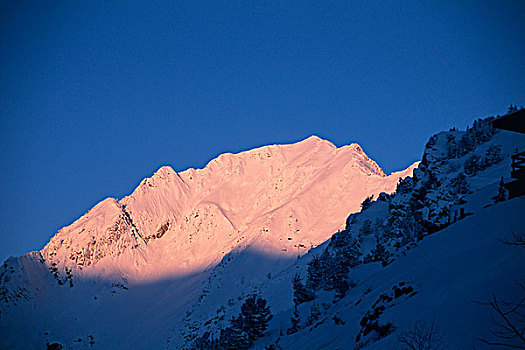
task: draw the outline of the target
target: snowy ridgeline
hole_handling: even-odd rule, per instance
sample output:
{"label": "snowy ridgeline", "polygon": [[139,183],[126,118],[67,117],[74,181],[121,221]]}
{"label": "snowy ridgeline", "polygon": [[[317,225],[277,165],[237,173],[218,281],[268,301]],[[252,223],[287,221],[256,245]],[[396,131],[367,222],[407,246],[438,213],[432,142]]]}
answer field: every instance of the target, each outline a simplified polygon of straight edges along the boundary
{"label": "snowy ridgeline", "polygon": [[[0,348],[53,348],[94,349],[155,348],[178,349],[341,349],[354,348],[387,349],[410,348],[410,343],[425,336],[435,344],[431,348],[483,348],[496,340],[498,315],[487,302],[516,302],[525,294],[521,286],[525,261],[523,246],[511,245],[523,236],[525,204],[522,197],[508,201],[499,181],[510,176],[510,153],[525,146],[525,136],[493,131],[489,120],[477,120],[466,132],[453,130],[435,135],[427,143],[420,165],[388,176],[356,144],[339,148],[313,137],[293,145],[268,146],[234,155],[222,155],[202,169],[191,169],[178,174],[168,167],[161,168],[152,178],[144,180],[131,195],[121,200],[106,199],[66,229],[62,229],[42,251],[7,260],[0,271]],[[513,313],[510,320],[523,326]]]}
{"label": "snowy ridgeline", "polygon": [[[500,179],[510,176],[510,154],[525,147],[525,136],[493,130],[490,119],[477,120],[467,131],[452,130],[434,135],[427,143],[421,163],[412,176],[400,181],[395,193],[368,197],[362,204],[362,211],[348,217],[345,229],[334,234],[325,244],[313,249],[281,273],[257,285],[249,285],[242,289],[223,291],[234,285],[237,269],[224,268],[217,274],[223,279],[222,288],[216,289],[212,282],[206,295],[212,302],[199,301],[187,315],[183,327],[174,331],[172,348],[225,349],[259,348],[274,349],[346,349],[350,348],[391,349],[448,349],[487,348],[489,343],[523,344],[517,335],[497,326],[506,322],[488,302],[498,301],[505,313],[525,297],[523,268],[525,261],[523,242],[525,231],[525,204],[523,198],[508,200]],[[242,303],[256,295],[268,303],[274,317],[261,323],[267,330],[263,337],[250,337],[250,325],[243,325],[236,313]],[[521,331],[524,326],[525,303],[508,317]],[[238,298],[220,298],[225,293]]]}
{"label": "snowy ridgeline", "polygon": [[222,288],[222,269],[236,272],[236,286],[226,286],[221,289],[230,298],[238,298],[237,291],[279,273],[301,255],[327,240],[335,230],[343,227],[347,214],[359,210],[361,201],[369,195],[394,191],[399,179],[411,175],[416,164],[405,170],[386,176],[376,163],[367,156],[357,143],[337,148],[326,140],[313,136],[295,144],[266,146],[236,154],[224,154],[211,161],[204,169],[191,169],[178,173],[168,166],[161,167],[151,178],[144,179],[130,196],[120,199],[109,198],[99,203],[72,224],[61,229],[42,250],[7,260],[0,269],[0,333],[0,348],[36,348],[57,343],[73,348],[92,347],[104,349],[131,346],[138,348],[162,348],[187,311],[197,302],[209,303],[214,298],[207,298],[211,288]]}

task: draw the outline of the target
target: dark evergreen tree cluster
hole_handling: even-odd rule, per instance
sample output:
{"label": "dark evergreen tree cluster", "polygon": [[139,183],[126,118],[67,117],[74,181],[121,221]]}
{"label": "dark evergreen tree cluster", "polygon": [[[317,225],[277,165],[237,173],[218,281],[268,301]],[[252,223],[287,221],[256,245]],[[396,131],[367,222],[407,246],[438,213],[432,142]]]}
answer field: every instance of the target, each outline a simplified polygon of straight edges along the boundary
{"label": "dark evergreen tree cluster", "polygon": [[[336,292],[336,298],[342,298],[352,285],[348,281],[348,274],[351,267],[359,264],[358,255],[360,254],[358,241],[354,239],[353,242],[356,246],[346,246],[336,249],[330,246],[319,256],[314,256],[312,260],[308,263],[308,269],[307,288],[314,290],[322,289]],[[333,249],[336,253],[332,254]]]}
{"label": "dark evergreen tree cluster", "polygon": [[320,289],[329,290],[333,290],[331,283],[333,279],[335,270],[334,265],[337,263],[334,257],[331,253],[329,249],[325,249],[325,251],[319,256],[314,256],[312,260],[308,265],[308,287],[314,290]]}
{"label": "dark evergreen tree cluster", "polygon": [[301,320],[297,305],[295,305],[293,314],[290,318],[291,325],[286,332],[288,334],[293,334],[297,332],[303,328],[311,325],[318,320],[320,315],[321,315],[321,311],[318,304],[314,302],[310,308],[310,313],[305,322],[302,326],[301,324]]}
{"label": "dark evergreen tree cluster", "polygon": [[[444,135],[442,141],[446,142],[447,149],[444,154],[437,146],[439,142],[439,135],[434,135],[427,144],[420,166],[415,170],[412,178],[401,181],[395,193],[409,198],[405,200],[390,200],[389,205],[389,213],[383,228],[376,225],[375,230],[382,233],[385,239],[383,243],[393,245],[398,247],[420,239],[425,235],[435,232],[459,218],[457,212],[462,202],[462,195],[469,193],[469,185],[465,174],[470,175],[474,174],[501,161],[501,146],[492,145],[480,156],[476,154],[467,155],[480,145],[490,140],[495,131],[492,126],[493,117],[488,118],[476,120],[466,132],[458,132],[454,130]],[[446,172],[457,171],[462,167],[459,163],[451,163],[450,159],[467,156],[463,165],[464,174],[460,172],[450,180],[448,187],[442,186],[439,180],[445,164],[447,164]]]}
{"label": "dark evergreen tree cluster", "polygon": [[394,246],[399,247],[419,239],[428,231],[427,229],[430,225],[424,219],[423,211],[427,204],[427,191],[425,186],[418,186],[413,189],[411,194],[406,201],[400,202],[393,202],[389,204],[389,213],[386,219],[386,224],[383,229],[385,238],[393,243]]}
{"label": "dark evergreen tree cluster", "polygon": [[383,192],[381,192],[378,196],[377,200],[379,201],[386,202],[390,201],[391,197],[391,195],[387,193]]}
{"label": "dark evergreen tree cluster", "polygon": [[392,254],[387,250],[386,249],[384,245],[378,242],[377,241],[376,247],[365,257],[364,261],[365,263],[374,262],[381,262],[385,264],[387,263],[390,258]]}
{"label": "dark evergreen tree cluster", "polygon": [[503,157],[502,156],[501,146],[499,145],[491,145],[486,151],[484,157],[484,168],[487,168],[502,161]]}
{"label": "dark evergreen tree cluster", "polygon": [[475,148],[475,144],[473,139],[471,133],[469,133],[469,129],[467,129],[467,132],[461,136],[457,144],[457,153],[460,157],[465,155],[469,153]]}
{"label": "dark evergreen tree cluster", "polygon": [[230,350],[239,349],[247,349],[251,347],[252,341],[249,336],[245,328],[245,324],[243,316],[239,315],[238,317],[233,317],[230,321],[230,326],[220,331],[219,345],[219,349],[226,349]]}
{"label": "dark evergreen tree cluster", "polygon": [[447,151],[446,155],[448,159],[459,158],[469,153],[479,145],[489,140],[496,131],[492,126],[492,117],[488,118],[475,120],[471,128],[467,128],[466,132],[457,138],[453,133],[447,135]]}
{"label": "dark evergreen tree cluster", "polygon": [[[419,168],[414,170],[414,174],[411,180],[411,186],[395,193],[401,194],[403,198],[396,197],[389,202],[389,212],[386,217],[385,224],[381,227],[376,224],[375,230],[382,233],[383,244],[398,247],[418,241],[428,234],[436,232],[455,220],[456,214],[462,201],[462,195],[469,192],[469,185],[464,174],[459,173],[451,179],[447,186],[443,186],[440,179],[444,179],[442,174],[450,171],[452,163],[444,161],[438,157],[429,156],[430,162],[426,165],[420,164]],[[426,150],[431,153],[436,151]],[[457,171],[456,167],[453,171]]]}
{"label": "dark evergreen tree cluster", "polygon": [[294,297],[293,302],[294,300],[295,305],[299,305],[305,302],[307,302],[315,299],[315,295],[314,291],[306,287],[303,283],[300,274],[297,273],[294,277],[293,282],[292,280],[293,286],[293,293]]}
{"label": "dark evergreen tree cluster", "polygon": [[473,154],[466,159],[464,165],[464,170],[467,175],[473,175],[477,173],[481,170],[481,161],[479,156],[475,154]]}
{"label": "dark evergreen tree cluster", "polygon": [[195,340],[193,344],[195,349],[204,350],[213,350],[248,349],[252,346],[253,341],[265,335],[268,326],[268,322],[273,318],[272,314],[266,300],[256,295],[251,295],[246,299],[241,307],[241,311],[239,315],[231,317],[230,326],[220,330],[220,335],[218,339],[214,339],[212,334],[208,332]]}
{"label": "dark evergreen tree cluster", "polygon": [[300,329],[300,316],[296,306],[295,306],[293,315],[290,319],[291,321],[291,325],[287,330],[287,334],[293,334],[299,331]]}
{"label": "dark evergreen tree cluster", "polygon": [[311,325],[316,321],[318,320],[320,315],[321,315],[321,312],[318,304],[314,302],[311,306],[310,310],[310,314],[307,319],[305,325],[307,326]]}
{"label": "dark evergreen tree cluster", "polygon": [[413,187],[413,181],[412,177],[406,177],[403,179],[399,178],[398,183],[396,189],[396,194],[405,194],[410,193]]}
{"label": "dark evergreen tree cluster", "polygon": [[447,137],[447,158],[450,159],[454,159],[459,157],[459,150],[457,142],[455,136],[452,134],[448,134]]}
{"label": "dark evergreen tree cluster", "polygon": [[483,157],[474,154],[468,157],[465,161],[464,167],[465,173],[469,175],[473,175],[493,165],[498,163],[502,160],[501,151],[501,146],[497,145],[493,145],[487,149]]}
{"label": "dark evergreen tree cluster", "polygon": [[360,264],[360,259],[361,255],[360,248],[360,242],[356,238],[352,238],[347,241],[347,244],[344,245],[335,249],[336,255],[336,259],[341,260],[342,264],[349,267],[347,268],[352,268]]}
{"label": "dark evergreen tree cluster", "polygon": [[386,222],[386,226],[384,232],[385,237],[389,240],[398,240],[403,236],[405,227],[409,219],[407,206],[403,203],[397,203],[393,202],[389,204],[389,213]]}
{"label": "dark evergreen tree cluster", "polygon": [[316,290],[321,289],[329,291],[335,291],[336,298],[342,298],[352,285],[348,280],[348,274],[351,268],[360,264],[361,251],[360,242],[347,231],[342,231],[332,236],[330,243],[323,253],[319,256],[314,256],[312,260],[308,263],[308,274],[306,287],[312,290]]}
{"label": "dark evergreen tree cluster", "polygon": [[192,349],[199,350],[215,350],[219,349],[219,344],[218,339],[214,339],[213,335],[209,332],[205,332],[202,336],[198,337],[193,343]]}
{"label": "dark evergreen tree cluster", "polygon": [[456,176],[451,179],[450,184],[450,188],[454,193],[461,194],[466,194],[470,191],[468,182],[467,182],[465,174],[463,172],[459,172]]}
{"label": "dark evergreen tree cluster", "polygon": [[492,122],[494,118],[490,117],[488,118],[475,120],[472,127],[467,129],[467,133],[470,133],[474,143],[476,146],[488,141],[489,141],[496,132],[496,131],[493,127]]}
{"label": "dark evergreen tree cluster", "polygon": [[243,328],[246,332],[250,340],[252,341],[264,335],[268,326],[268,322],[273,318],[272,314],[266,300],[255,295],[252,295],[246,299],[241,308],[241,313],[239,317],[242,317],[244,321]]}
{"label": "dark evergreen tree cluster", "polygon": [[409,234],[405,235],[405,239],[404,244],[422,239],[424,235],[436,232],[439,229],[434,222],[438,213],[436,211],[436,206],[439,207],[439,202],[436,198],[432,198],[431,194],[436,193],[441,188],[441,184],[437,177],[435,168],[427,167],[429,168],[421,168],[422,173],[418,177],[416,185],[408,201],[409,213]]}

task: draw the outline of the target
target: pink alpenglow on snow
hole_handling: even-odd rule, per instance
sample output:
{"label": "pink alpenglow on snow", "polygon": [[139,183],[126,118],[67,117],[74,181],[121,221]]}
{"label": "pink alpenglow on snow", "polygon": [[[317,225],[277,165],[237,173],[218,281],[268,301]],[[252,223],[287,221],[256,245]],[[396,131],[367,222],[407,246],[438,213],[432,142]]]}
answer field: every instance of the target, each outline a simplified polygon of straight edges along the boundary
{"label": "pink alpenglow on snow", "polygon": [[[348,214],[359,211],[361,202],[371,195],[394,191],[399,179],[411,175],[417,163],[405,170],[386,176],[378,165],[368,157],[356,143],[338,148],[331,143],[314,136],[295,144],[266,146],[237,154],[222,154],[202,169],[191,169],[178,173],[168,166],[161,167],[153,176],[142,181],[132,194],[122,199],[107,198],[70,225],[61,229],[40,252],[34,252],[6,261],[4,268],[7,280],[2,281],[8,308],[1,311],[0,329],[11,334],[0,345],[9,348],[32,348],[55,341],[81,346],[93,343],[100,348],[115,348],[116,344],[138,348],[162,348],[171,334],[184,334],[173,328],[181,326],[185,315],[199,303],[207,310],[216,310],[217,306],[239,297],[240,291],[257,285],[278,275],[296,259],[327,240],[336,230],[344,228]],[[184,339],[173,339],[173,343],[186,343]],[[211,288],[221,293],[209,294]]]}
{"label": "pink alpenglow on snow", "polygon": [[349,213],[357,212],[364,197],[394,191],[399,179],[411,175],[418,162],[402,171],[386,176],[378,165],[365,154],[359,145],[353,144],[338,148],[328,141],[312,136],[294,144],[266,146],[236,154],[227,153],[219,156],[202,169],[191,169],[178,173],[168,166],[163,166],[149,178],[143,180],[132,194],[120,200],[109,198],[101,202],[71,225],[60,230],[41,252],[44,258],[69,268],[77,275],[114,277],[122,276],[131,281],[142,281],[203,270],[216,264],[235,247],[253,247],[269,253],[297,256],[326,240],[332,233],[342,228]]}

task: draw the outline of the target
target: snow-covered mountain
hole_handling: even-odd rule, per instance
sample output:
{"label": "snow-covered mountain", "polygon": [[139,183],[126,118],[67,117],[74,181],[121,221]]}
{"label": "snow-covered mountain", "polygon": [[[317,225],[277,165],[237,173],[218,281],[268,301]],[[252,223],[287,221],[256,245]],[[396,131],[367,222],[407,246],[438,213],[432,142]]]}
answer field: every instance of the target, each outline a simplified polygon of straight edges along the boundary
{"label": "snow-covered mountain", "polygon": [[60,230],[40,252],[32,252],[18,258],[8,258],[0,271],[0,348],[40,348],[56,342],[72,348],[156,348],[187,345],[188,322],[181,322],[196,307],[206,305],[213,308],[213,300],[229,300],[239,297],[239,291],[249,290],[280,273],[298,258],[325,241],[336,231],[344,229],[347,214],[359,211],[362,200],[370,196],[393,192],[401,179],[412,175],[417,163],[405,170],[386,176],[377,164],[366,155],[358,144],[338,148],[329,142],[313,136],[296,144],[267,146],[236,154],[224,154],[213,160],[203,169],[191,169],[178,173],[168,166],[161,167],[153,176],[142,181],[132,194],[122,199],[109,198],[101,202],[72,224]]}
{"label": "snow-covered mountain", "polygon": [[[206,349],[237,348],[284,349],[492,349],[491,344],[499,343],[498,348],[525,346],[521,337],[512,331],[511,324],[523,337],[525,306],[525,252],[523,245],[525,238],[524,196],[508,200],[500,182],[510,180],[510,154],[525,148],[525,136],[517,134],[493,130],[490,118],[476,121],[465,131],[450,130],[432,136],[425,147],[421,163],[412,176],[405,178],[391,195],[382,194],[374,201],[365,200],[362,211],[349,216],[344,230],[337,232],[327,241],[300,257],[281,272],[255,284],[239,286],[236,277],[239,272],[249,270],[251,265],[231,264],[217,267],[202,299],[194,304],[179,327],[174,327],[169,348]],[[252,294],[267,301],[273,315],[264,337],[250,336],[250,327],[238,321],[245,315],[241,312]],[[506,319],[495,308],[500,308]]]}
{"label": "snow-covered mountain", "polygon": [[524,328],[525,303],[518,304],[525,294],[524,196],[508,200],[500,182],[510,180],[510,154],[525,147],[525,136],[492,129],[491,119],[476,120],[466,131],[451,130],[433,135],[424,148],[422,160],[403,171],[388,176],[355,144],[339,148],[314,136],[296,144],[268,146],[241,153],[220,155],[203,169],[189,169],[178,174],[169,167],[162,167],[151,178],[145,179],[129,197],[104,200],[71,225],[60,230],[42,250],[7,260],[0,270],[0,349],[52,348],[91,349],[388,349],[412,348],[406,344],[426,336],[435,344],[424,349],[491,349],[490,343],[504,341],[511,345],[519,344],[520,338],[504,339],[497,336],[505,322],[488,303],[497,301],[511,324]]}

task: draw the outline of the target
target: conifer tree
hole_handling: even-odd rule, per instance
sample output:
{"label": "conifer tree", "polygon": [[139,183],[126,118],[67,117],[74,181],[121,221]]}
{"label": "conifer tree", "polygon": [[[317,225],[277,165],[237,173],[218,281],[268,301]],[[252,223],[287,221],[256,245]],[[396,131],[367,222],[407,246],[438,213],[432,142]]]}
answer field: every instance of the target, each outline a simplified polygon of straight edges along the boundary
{"label": "conifer tree", "polygon": [[502,160],[501,151],[501,145],[492,145],[486,150],[485,155],[483,159],[483,167],[486,168],[498,163]]}
{"label": "conifer tree", "polygon": [[385,249],[384,245],[378,242],[376,245],[376,248],[371,251],[372,257],[372,261],[377,261],[382,262],[388,260],[391,254]]}
{"label": "conifer tree", "polygon": [[252,341],[264,335],[268,326],[268,322],[273,318],[272,314],[266,300],[255,295],[252,295],[247,298],[241,307],[241,313],[240,317],[243,322],[243,328],[248,335],[248,338]]}
{"label": "conifer tree", "polygon": [[359,265],[360,261],[361,252],[360,251],[360,244],[358,240],[354,238],[343,247],[339,251],[337,258],[341,260],[343,264],[351,268],[355,266]]}
{"label": "conifer tree", "polygon": [[332,255],[330,249],[325,249],[323,253],[321,254],[320,259],[320,268],[319,273],[321,277],[321,288],[328,290],[333,290],[332,285],[332,281],[334,278],[335,269],[334,268],[336,260]]}
{"label": "conifer tree", "polygon": [[205,332],[202,336],[197,338],[193,344],[193,348],[197,350],[214,350],[218,349],[219,344],[218,343],[209,332]]}
{"label": "conifer tree", "polygon": [[252,345],[252,341],[249,337],[247,332],[243,328],[242,316],[235,318],[234,316],[230,322],[231,326],[221,330],[219,341],[220,350],[221,349],[233,350],[238,349],[248,349]]}
{"label": "conifer tree", "polygon": [[479,157],[475,154],[474,154],[465,160],[464,168],[464,172],[469,175],[472,175],[477,173],[480,169],[480,161]]}
{"label": "conifer tree", "polygon": [[412,189],[413,185],[413,181],[412,177],[408,177],[408,176],[404,178],[405,179],[400,178],[397,185],[396,190],[397,193],[402,194],[409,193]]}
{"label": "conifer tree", "polygon": [[320,288],[322,281],[322,264],[321,259],[318,255],[314,255],[312,259],[308,264],[307,277],[307,287],[316,290]]}
{"label": "conifer tree", "polygon": [[287,330],[287,334],[293,334],[299,331],[300,329],[300,316],[298,311],[297,306],[295,306],[293,315],[290,319],[292,324]]}
{"label": "conifer tree", "polygon": [[346,294],[350,288],[350,286],[347,280],[347,276],[344,276],[344,278],[334,280],[333,286],[335,293],[335,300],[339,300],[343,298]]}
{"label": "conifer tree", "polygon": [[310,309],[310,314],[308,317],[306,324],[309,325],[313,324],[319,317],[321,314],[321,310],[320,312],[319,305],[315,302],[314,302]]}
{"label": "conifer tree", "polygon": [[305,287],[303,283],[299,274],[298,273],[294,276],[293,283],[293,292],[294,296],[293,300],[296,306],[302,303],[313,300],[315,298],[315,294],[312,291]]}
{"label": "conifer tree", "polygon": [[496,203],[504,201],[507,199],[507,191],[504,185],[503,177],[501,177],[498,188],[498,193],[492,198],[494,199]]}
{"label": "conifer tree", "polygon": [[468,153],[473,150],[475,146],[471,136],[471,134],[467,128],[467,131],[460,139],[458,143],[458,153],[461,157],[462,156]]}
{"label": "conifer tree", "polygon": [[456,141],[455,140],[455,136],[451,134],[448,134],[447,137],[447,156],[449,159],[453,159],[458,157],[458,146]]}
{"label": "conifer tree", "polygon": [[374,196],[373,193],[372,195],[364,199],[362,203],[361,204],[361,210],[363,211],[370,207],[371,204],[373,200]]}

